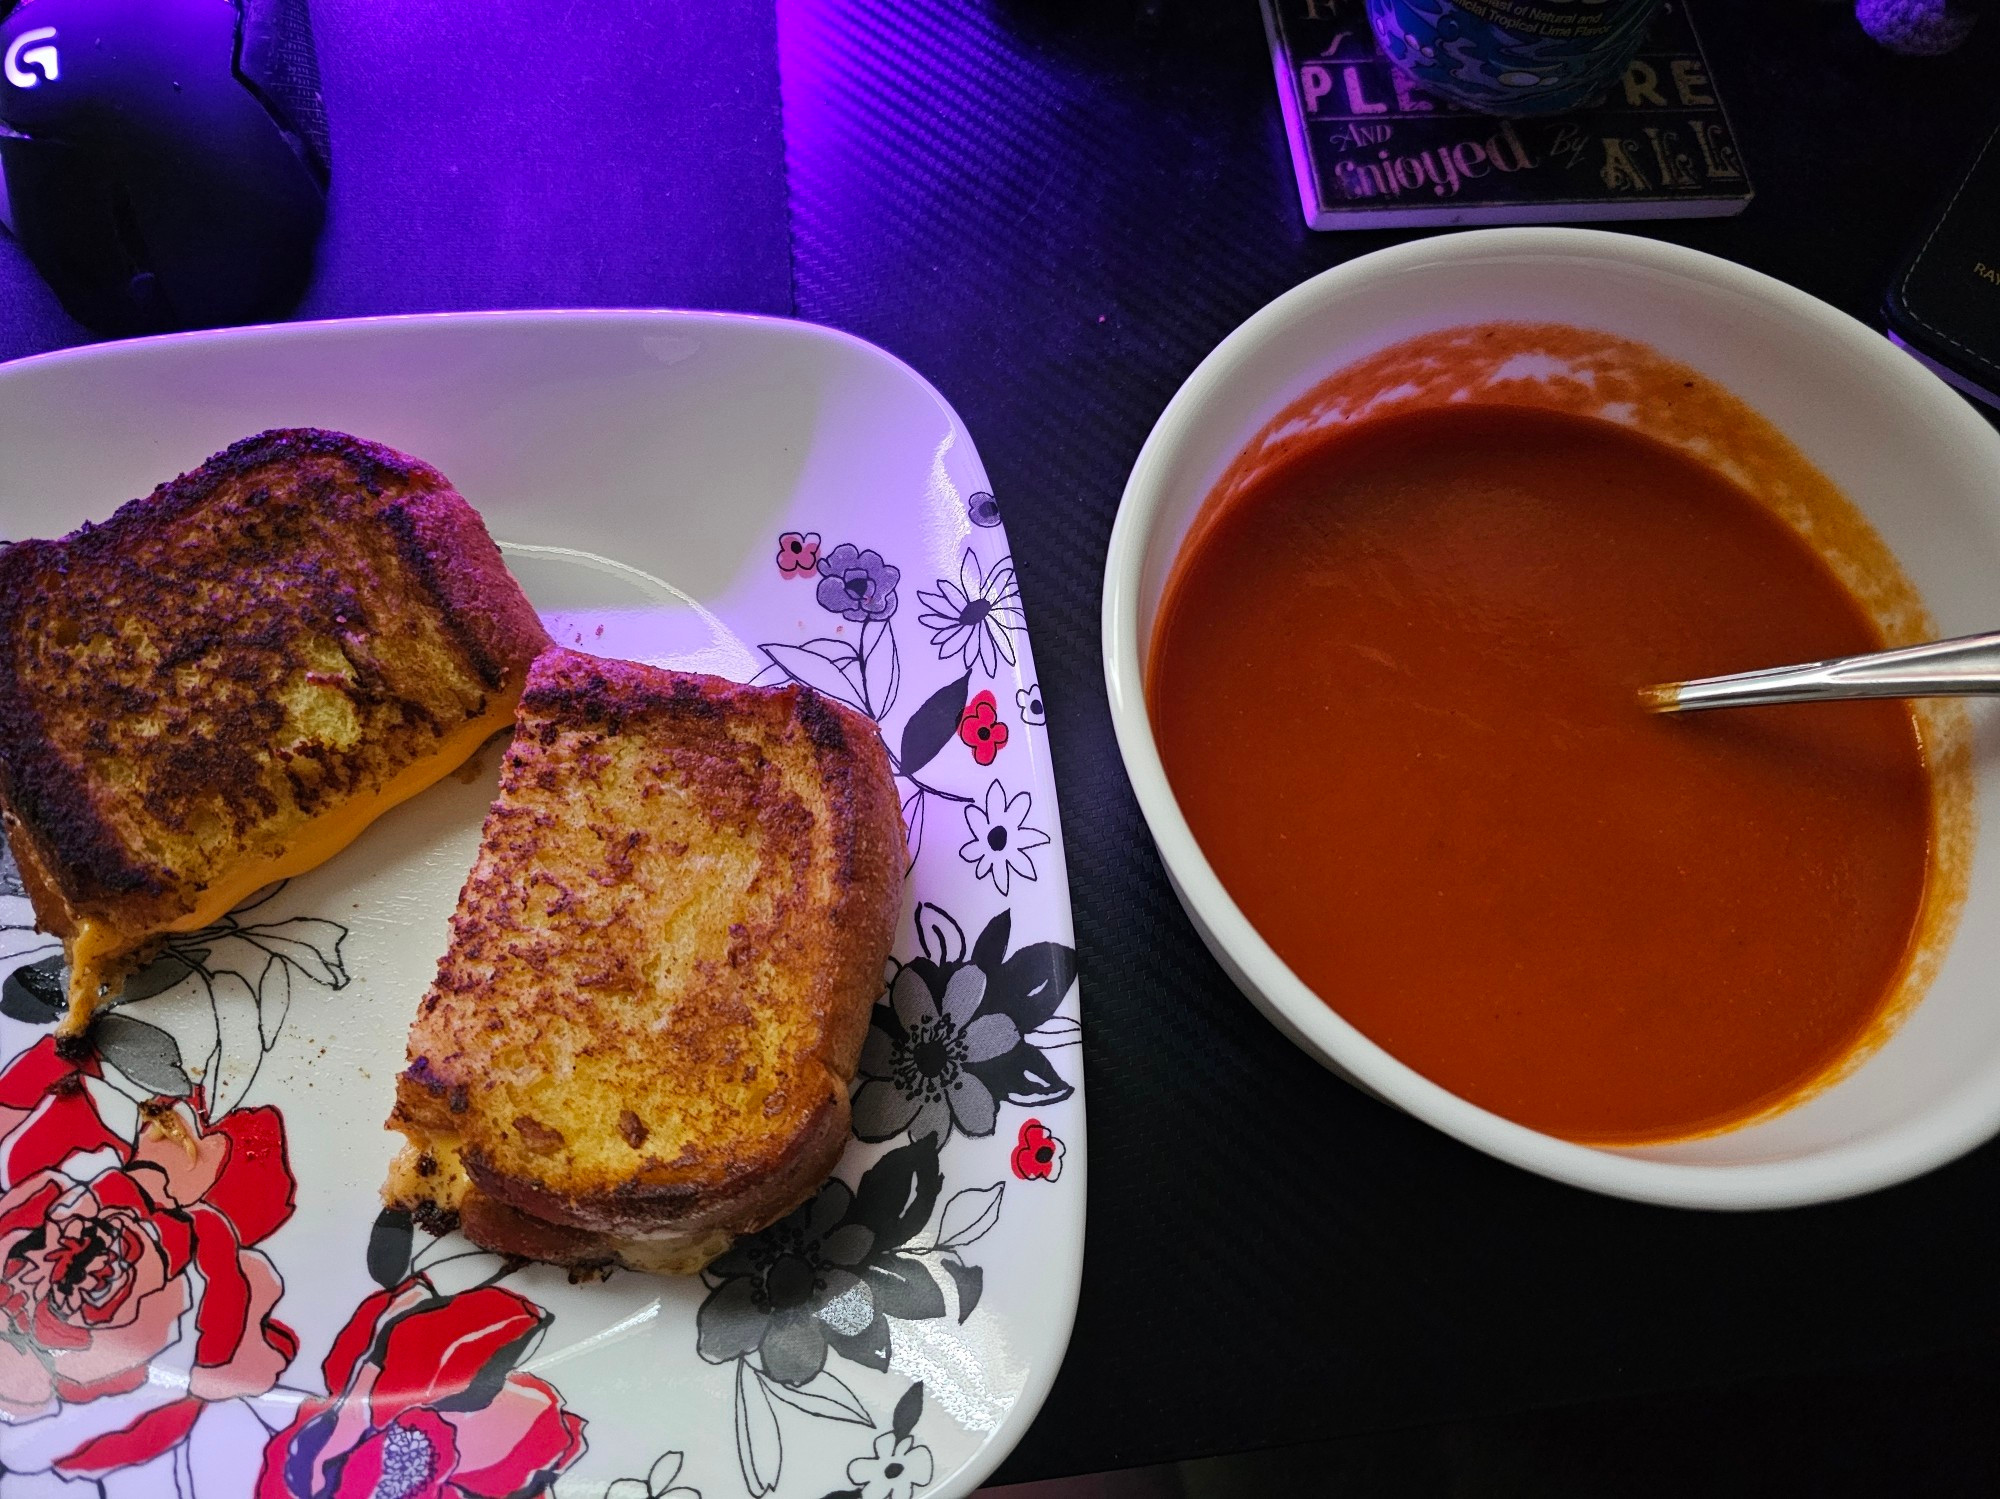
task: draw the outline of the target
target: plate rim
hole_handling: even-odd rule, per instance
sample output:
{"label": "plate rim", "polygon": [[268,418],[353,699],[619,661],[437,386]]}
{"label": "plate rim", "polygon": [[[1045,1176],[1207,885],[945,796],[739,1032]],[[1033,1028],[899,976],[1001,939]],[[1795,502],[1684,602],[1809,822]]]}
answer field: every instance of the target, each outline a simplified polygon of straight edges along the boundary
{"label": "plate rim", "polygon": [[[694,324],[717,329],[739,328],[837,346],[911,384],[936,407],[981,476],[990,479],[977,445],[959,413],[929,379],[898,355],[843,329],[791,317],[704,309],[637,307],[559,307],[411,312],[245,325],[82,344],[0,361],[0,391],[51,374],[130,366],[175,351],[251,349],[377,334],[394,339],[471,327],[590,328],[616,333]],[[1064,1130],[1064,1174],[1075,1176],[1075,1227],[1069,1248],[1070,1270],[1039,1298],[1039,1320],[1052,1329],[1048,1356],[1030,1361],[1020,1390],[1001,1419],[955,1469],[921,1491],[926,1499],[960,1499],[978,1487],[1007,1459],[1041,1411],[1065,1361],[1080,1300],[1088,1227],[1088,1116],[1083,1049],[1078,1047],[1072,1064],[1075,1110]],[[1052,933],[1075,945],[1075,913],[1052,747],[1046,731],[1034,788],[1049,799],[1048,833],[1061,888],[1046,897],[1062,921]],[[1083,976],[1075,979],[1075,1001],[1081,1025]],[[1021,629],[1032,651],[1033,626]]]}

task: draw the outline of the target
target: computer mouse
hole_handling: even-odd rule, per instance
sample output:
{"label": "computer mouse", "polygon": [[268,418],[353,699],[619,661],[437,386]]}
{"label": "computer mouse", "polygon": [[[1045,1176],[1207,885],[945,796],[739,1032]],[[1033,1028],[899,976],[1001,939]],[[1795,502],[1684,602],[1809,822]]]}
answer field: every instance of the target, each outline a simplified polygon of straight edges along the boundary
{"label": "computer mouse", "polygon": [[0,0],[0,216],[72,316],[98,333],[120,336],[266,320],[286,312],[304,289],[325,215],[330,156],[310,23],[303,0]]}

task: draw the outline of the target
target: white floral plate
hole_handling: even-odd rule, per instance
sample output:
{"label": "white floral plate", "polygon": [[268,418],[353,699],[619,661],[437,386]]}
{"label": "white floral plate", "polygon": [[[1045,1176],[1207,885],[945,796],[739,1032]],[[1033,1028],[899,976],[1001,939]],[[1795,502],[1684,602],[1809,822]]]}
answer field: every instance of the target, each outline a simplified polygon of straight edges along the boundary
{"label": "white floral plate", "polygon": [[624,1274],[581,1287],[380,1215],[376,1193],[395,1140],[382,1129],[410,1018],[440,953],[498,767],[491,747],[474,782],[447,781],[384,818],[328,865],[171,944],[97,1027],[98,1057],[78,1070],[56,1059],[47,1036],[62,978],[52,942],[36,934],[12,864],[0,874],[0,1494],[498,1499],[548,1492],[622,1499],[962,1495],[994,1468],[1033,1417],[1061,1361],[1073,1314],[1083,1247],[1083,1117],[1071,919],[1041,703],[1001,517],[964,426],[925,381],[878,349],[825,329],[748,317],[652,312],[440,316],[230,331],[84,349],[0,367],[0,538],[62,534],[249,433],[284,424],[346,429],[434,462],[482,513],[559,641],[596,652],[763,681],[797,679],[874,717],[896,761],[914,858],[904,917],[863,1057],[852,1142],[835,1179],[794,1216],[735,1247],[697,1280]]}

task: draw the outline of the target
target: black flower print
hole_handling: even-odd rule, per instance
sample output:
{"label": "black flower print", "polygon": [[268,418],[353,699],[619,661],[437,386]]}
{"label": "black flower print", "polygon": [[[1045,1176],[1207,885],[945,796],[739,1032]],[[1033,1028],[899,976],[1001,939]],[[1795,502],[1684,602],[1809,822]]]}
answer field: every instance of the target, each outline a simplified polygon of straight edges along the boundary
{"label": "black flower print", "polygon": [[991,1088],[971,1068],[1006,1054],[1021,1042],[1017,1024],[1003,1013],[978,1014],[987,986],[986,974],[974,966],[961,967],[947,979],[942,995],[933,994],[922,971],[906,965],[890,988],[890,1007],[900,1025],[900,1037],[871,1026],[859,1068],[867,1079],[855,1095],[853,1117],[854,1132],[864,1140],[883,1140],[908,1130],[913,1138],[932,1136],[945,1140],[954,1128],[965,1135],[984,1136],[993,1133],[998,1105]]}
{"label": "black flower print", "polygon": [[741,1239],[709,1267],[722,1282],[699,1309],[697,1346],[703,1358],[718,1362],[755,1352],[769,1377],[794,1387],[815,1377],[824,1364],[829,1347],[864,1334],[877,1317],[872,1298],[858,1271],[875,1242],[867,1226],[845,1222],[853,1197],[844,1183],[834,1179],[810,1202],[760,1234]]}
{"label": "black flower print", "polygon": [[969,548],[963,555],[959,580],[938,579],[933,590],[919,590],[917,596],[925,607],[918,620],[930,630],[941,659],[960,658],[969,672],[976,666],[990,676],[996,674],[1001,658],[1012,665],[1017,658],[1012,636],[1026,626],[1019,589],[1010,559],[1003,558],[985,572]]}
{"label": "black flower print", "polygon": [[876,550],[862,550],[847,542],[818,557],[817,568],[820,578],[816,591],[818,604],[852,622],[860,623],[890,618],[898,606],[896,591],[901,571],[886,561]]}
{"label": "black flower print", "polygon": [[1039,683],[1032,683],[1016,690],[1017,707],[1023,722],[1030,725],[1039,726],[1046,723],[1046,710]]}
{"label": "black flower print", "polygon": [[878,1370],[888,1368],[890,1343],[886,1317],[919,1319],[943,1316],[948,1310],[937,1280],[921,1259],[903,1251],[928,1221],[942,1186],[936,1140],[922,1140],[890,1152],[874,1164],[853,1190],[836,1177],[809,1202],[772,1227],[740,1239],[703,1273],[712,1290],[697,1312],[698,1352],[716,1364],[755,1355],[766,1378],[793,1389],[810,1382],[824,1367],[829,1350]]}
{"label": "black flower print", "polygon": [[1032,944],[1010,955],[1005,952],[1012,920],[1005,911],[992,920],[968,955],[955,922],[932,906],[919,912],[925,953],[899,968],[884,1000],[877,1002],[860,1060],[852,1110],[854,1133],[864,1141],[886,1140],[907,1131],[913,1140],[931,1139],[941,1146],[954,1132],[970,1136],[992,1135],[1002,1101],[1040,1106],[1066,1098],[1072,1090],[1043,1054],[1051,1032],[1035,1033],[1049,1024],[1075,978],[1074,951],[1055,943]]}

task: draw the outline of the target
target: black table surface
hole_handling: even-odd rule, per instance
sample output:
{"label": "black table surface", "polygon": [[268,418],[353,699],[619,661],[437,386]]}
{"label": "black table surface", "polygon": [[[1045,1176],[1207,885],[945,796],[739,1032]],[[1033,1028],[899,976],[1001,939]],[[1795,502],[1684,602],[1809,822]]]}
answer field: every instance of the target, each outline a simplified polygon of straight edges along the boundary
{"label": "black table surface", "polygon": [[[1043,1412],[999,1477],[1025,1479],[1529,1411],[2000,1351],[2000,1145],[1863,1200],[1779,1213],[1707,1216],[1586,1195],[1499,1164],[1346,1087],[1288,1044],[1232,989],[1177,908],[1121,770],[1099,667],[1098,606],[1104,548],[1126,473],[1159,410],[1201,357],[1255,308],[1312,273],[1408,234],[1311,234],[1302,227],[1254,0],[770,0],[660,7],[647,0],[575,0],[564,10],[463,3],[391,8],[317,4],[337,171],[330,229],[302,316],[525,305],[681,305],[785,313],[855,331],[912,362],[964,416],[1001,496],[1043,673],[1073,888],[1086,1028],[1090,1221],[1081,1303],[1067,1360]],[[1891,271],[2000,103],[2000,15],[1945,60],[1898,60],[1867,41],[1843,4],[1711,0],[1697,11],[1758,195],[1741,219],[1631,226],[1765,270],[1870,321]],[[0,240],[0,358],[83,341],[9,244]]]}

